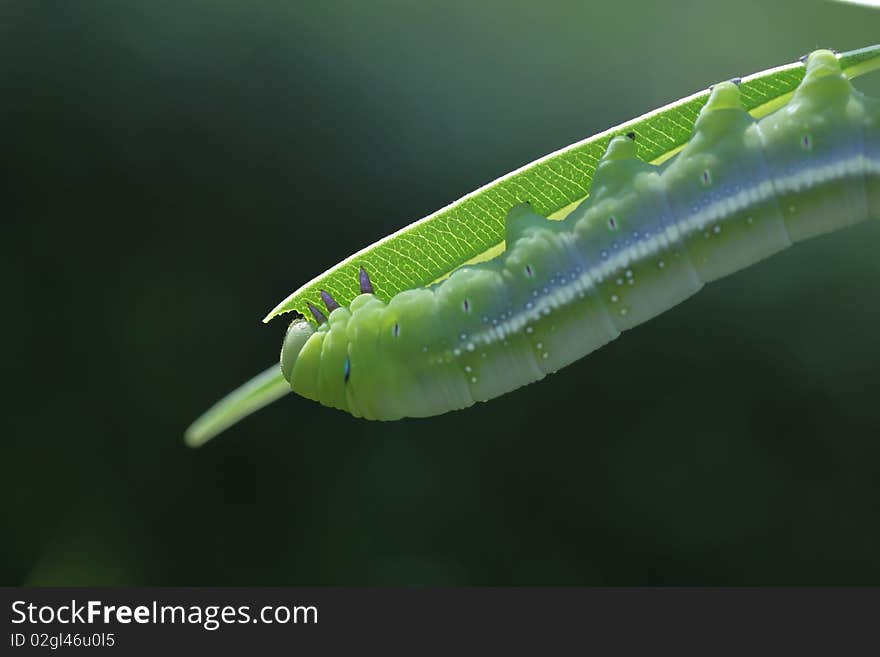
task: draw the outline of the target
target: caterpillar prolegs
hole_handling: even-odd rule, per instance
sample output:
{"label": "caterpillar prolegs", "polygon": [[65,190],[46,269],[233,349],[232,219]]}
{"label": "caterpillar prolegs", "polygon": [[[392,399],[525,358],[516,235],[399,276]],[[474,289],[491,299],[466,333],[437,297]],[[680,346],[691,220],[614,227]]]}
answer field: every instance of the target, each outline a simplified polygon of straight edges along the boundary
{"label": "caterpillar prolegs", "polygon": [[328,314],[311,305],[318,327],[302,318],[291,322],[282,347],[280,367],[293,392],[360,417],[382,420],[437,415],[496,397],[560,369],[693,295],[706,283],[742,269],[804,239],[880,216],[880,102],[854,90],[831,51],[816,51],[807,58],[805,77],[788,104],[757,122],[743,109],[735,82],[716,84],[696,123],[693,137],[677,156],[658,167],[637,159],[633,134],[613,138],[599,164],[587,199],[562,221],[549,221],[521,203],[507,213],[505,251],[492,260],[460,268],[439,284],[401,292],[386,302],[374,295],[367,271],[361,271],[361,295],[343,308],[327,293],[321,294]]}

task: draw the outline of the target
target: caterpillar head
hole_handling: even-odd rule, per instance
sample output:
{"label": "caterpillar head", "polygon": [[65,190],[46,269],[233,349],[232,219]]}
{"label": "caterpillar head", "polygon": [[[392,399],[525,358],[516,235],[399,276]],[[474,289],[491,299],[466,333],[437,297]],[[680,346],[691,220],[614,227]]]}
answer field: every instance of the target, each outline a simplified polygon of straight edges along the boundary
{"label": "caterpillar head", "polygon": [[294,365],[298,357],[300,352],[310,336],[316,331],[313,325],[305,319],[300,318],[292,321],[287,330],[282,346],[280,359],[282,372],[286,380],[290,382]]}
{"label": "caterpillar head", "polygon": [[[320,297],[327,310],[327,315],[317,306],[311,303],[307,305],[318,326],[302,317],[293,320],[287,330],[282,346],[280,359],[282,373],[284,377],[298,393],[309,398],[320,399],[316,363],[321,358],[323,341],[334,324],[342,331],[335,332],[336,339],[330,339],[330,344],[345,336],[344,324],[350,316],[349,309],[343,308],[327,290],[320,290]],[[361,295],[353,300],[350,307],[352,311],[358,306],[364,304],[367,300],[374,299],[372,283],[365,269],[361,266],[358,277]],[[349,366],[347,358],[344,367],[340,371],[344,374],[343,382],[348,382]],[[328,350],[338,356],[347,354],[347,345],[341,350]],[[298,369],[297,362],[301,360],[303,361]],[[294,378],[294,369],[299,373]]]}

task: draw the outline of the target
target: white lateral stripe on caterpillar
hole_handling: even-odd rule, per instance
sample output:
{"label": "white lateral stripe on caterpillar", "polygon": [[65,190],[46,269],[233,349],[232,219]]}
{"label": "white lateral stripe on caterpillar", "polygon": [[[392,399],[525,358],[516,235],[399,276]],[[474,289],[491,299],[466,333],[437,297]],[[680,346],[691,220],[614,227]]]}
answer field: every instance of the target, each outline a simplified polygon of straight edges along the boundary
{"label": "white lateral stripe on caterpillar", "polygon": [[541,316],[564,306],[578,296],[592,293],[596,289],[595,281],[605,281],[617,271],[662,252],[685,237],[703,232],[707,225],[718,222],[774,198],[779,190],[796,193],[803,190],[868,173],[880,176],[880,160],[873,160],[861,154],[847,159],[811,167],[807,166],[796,173],[779,179],[774,182],[764,181],[713,202],[707,207],[668,226],[657,234],[643,232],[634,243],[585,270],[581,264],[575,265],[567,278],[564,274],[557,280],[561,285],[538,299],[532,306],[502,320],[492,319],[493,327],[475,336],[477,342],[489,344],[522,330],[530,322],[539,320]]}

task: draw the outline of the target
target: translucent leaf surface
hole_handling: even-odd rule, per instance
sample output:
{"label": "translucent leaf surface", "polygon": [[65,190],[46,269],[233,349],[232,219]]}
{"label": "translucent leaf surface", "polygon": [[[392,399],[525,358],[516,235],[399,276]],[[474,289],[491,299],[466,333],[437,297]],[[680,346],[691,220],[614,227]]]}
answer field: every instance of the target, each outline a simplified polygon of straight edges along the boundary
{"label": "translucent leaf surface", "polygon": [[[650,162],[663,161],[680,150],[690,137],[697,117],[709,94],[707,89],[552,153],[490,183],[432,214],[409,225],[349,257],[299,288],[277,305],[263,320],[267,321],[280,314],[296,310],[310,319],[307,302],[320,304],[320,290],[327,290],[344,306],[358,295],[358,269],[362,266],[369,272],[378,297],[388,299],[403,290],[423,286],[442,278],[461,265],[502,251],[505,213],[518,202],[529,201],[537,212],[546,216],[563,214],[586,197],[597,164],[612,136],[633,131],[637,133],[638,156]],[[804,64],[797,62],[744,77],[740,88],[744,106],[756,116],[765,115],[785,103],[804,76]],[[840,54],[841,65],[850,78],[880,66],[880,45]]]}

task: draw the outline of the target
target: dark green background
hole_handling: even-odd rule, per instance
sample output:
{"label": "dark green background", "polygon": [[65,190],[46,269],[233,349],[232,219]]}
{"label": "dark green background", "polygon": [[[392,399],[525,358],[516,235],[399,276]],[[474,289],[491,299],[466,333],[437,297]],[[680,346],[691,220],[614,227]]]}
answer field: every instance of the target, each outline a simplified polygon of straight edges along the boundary
{"label": "dark green background", "polygon": [[[820,45],[848,49],[880,42],[880,12],[816,1],[412,2],[1,2],[0,93],[3,202],[1,282],[4,393],[0,446],[0,584],[645,584],[880,583],[880,445],[878,441],[880,225],[864,226],[812,242],[707,288],[700,295],[547,380],[463,412],[417,421],[368,423],[292,396],[245,421],[200,451],[184,447],[181,432],[211,402],[276,359],[285,320],[263,326],[259,319],[288,292],[348,254],[538,156],[725,78],[785,63]],[[859,85],[880,92],[877,75]]]}

